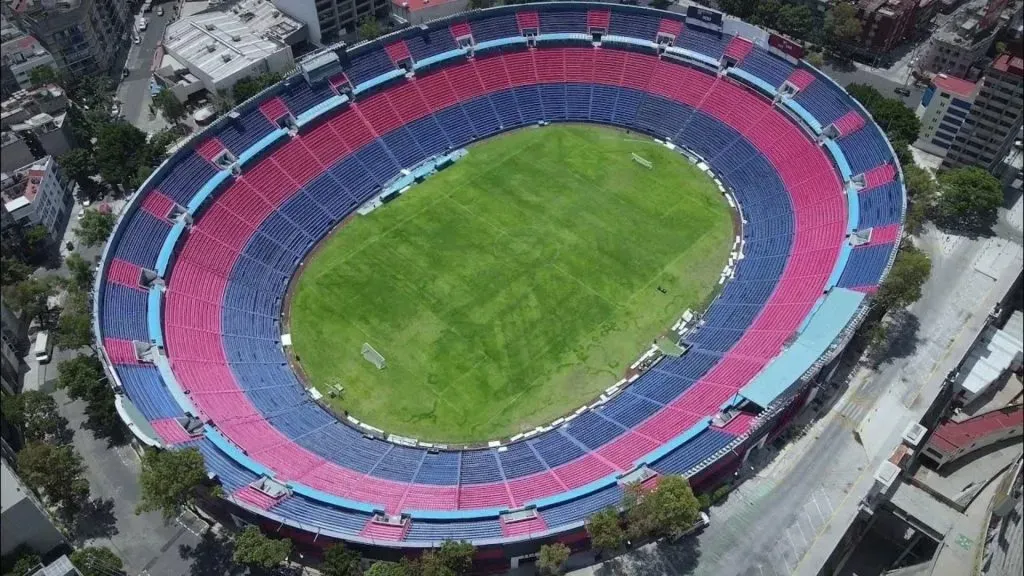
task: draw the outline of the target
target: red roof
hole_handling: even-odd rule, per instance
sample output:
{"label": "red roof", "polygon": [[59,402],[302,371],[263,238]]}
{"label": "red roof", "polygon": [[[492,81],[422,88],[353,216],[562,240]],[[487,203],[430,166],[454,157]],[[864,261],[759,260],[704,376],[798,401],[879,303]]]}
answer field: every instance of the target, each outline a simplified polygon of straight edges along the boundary
{"label": "red roof", "polygon": [[1009,72],[1018,75],[1024,75],[1024,60],[1020,57],[1004,53],[997,58],[993,64],[993,68],[1005,73]]}
{"label": "red roof", "polygon": [[411,12],[415,12],[432,6],[444,5],[455,0],[392,0],[393,5],[406,8]]}
{"label": "red roof", "polygon": [[946,422],[937,428],[930,440],[936,447],[945,452],[952,452],[958,449],[967,447],[972,443],[996,431],[1021,425],[1024,414],[1024,404],[991,411],[958,423],[954,422]]}
{"label": "red roof", "polygon": [[956,77],[943,74],[938,74],[933,79],[933,84],[942,90],[963,97],[971,97],[975,91],[976,84],[967,80]]}

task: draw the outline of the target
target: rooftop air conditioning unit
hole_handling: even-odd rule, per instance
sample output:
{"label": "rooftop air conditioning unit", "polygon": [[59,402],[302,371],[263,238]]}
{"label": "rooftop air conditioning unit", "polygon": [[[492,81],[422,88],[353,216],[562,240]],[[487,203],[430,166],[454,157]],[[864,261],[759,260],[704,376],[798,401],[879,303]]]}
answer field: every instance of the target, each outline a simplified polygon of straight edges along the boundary
{"label": "rooftop air conditioning unit", "polygon": [[231,37],[231,38],[233,42],[240,42],[241,38],[241,36],[237,34],[233,34]]}
{"label": "rooftop air conditioning unit", "polygon": [[231,60],[231,56],[229,53],[225,53],[221,55],[222,60],[225,62],[229,62]]}
{"label": "rooftop air conditioning unit", "polygon": [[214,43],[210,43],[206,45],[206,47],[207,51],[211,53],[215,51],[216,47]]}
{"label": "rooftop air conditioning unit", "polygon": [[215,30],[215,28],[214,24],[210,23],[208,23],[205,25],[205,29],[209,31],[211,31]]}

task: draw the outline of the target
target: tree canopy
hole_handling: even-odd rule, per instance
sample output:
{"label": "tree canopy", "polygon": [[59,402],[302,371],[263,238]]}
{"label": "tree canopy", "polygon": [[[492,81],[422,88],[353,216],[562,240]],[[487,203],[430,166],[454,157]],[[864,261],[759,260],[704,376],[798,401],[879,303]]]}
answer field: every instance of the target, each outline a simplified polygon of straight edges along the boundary
{"label": "tree canopy", "polygon": [[857,9],[854,5],[842,1],[834,3],[826,13],[823,27],[825,38],[840,45],[852,43],[860,37],[862,30],[862,24],[857,16]]}
{"label": "tree canopy", "polygon": [[140,475],[141,495],[140,502],[136,509],[136,513],[160,511],[166,520],[175,517],[182,507],[192,504],[196,488],[206,481],[207,477],[203,455],[195,447],[181,450],[154,450],[146,452],[142,459],[142,467]]}
{"label": "tree canopy", "polygon": [[927,256],[908,241],[904,241],[900,246],[899,251],[888,275],[879,287],[874,299],[876,304],[885,309],[903,308],[918,300],[921,296],[922,287],[929,277],[931,269],[931,262]]}
{"label": "tree canopy", "polygon": [[779,7],[775,23],[775,28],[780,31],[796,38],[803,39],[809,38],[814,28],[814,14],[806,4],[788,3]]}
{"label": "tree canopy", "polygon": [[340,542],[329,546],[325,550],[323,562],[319,567],[319,572],[325,576],[359,576],[361,572],[360,569],[360,557],[359,553],[353,550],[346,548],[344,544]]}
{"label": "tree canopy", "polygon": [[366,41],[372,40],[384,34],[385,30],[379,21],[371,15],[367,15],[362,17],[359,22],[357,32],[359,39]]}
{"label": "tree canopy", "polygon": [[59,157],[58,164],[68,177],[79,185],[83,195],[89,198],[95,198],[97,183],[92,178],[98,171],[93,155],[86,147],[76,147]]}
{"label": "tree canopy", "polygon": [[133,187],[139,183],[137,176],[141,167],[147,167],[151,164],[153,157],[147,142],[146,133],[123,121],[105,123],[98,130],[95,157],[99,171],[104,180],[113,185],[123,187]]}
{"label": "tree canopy", "polygon": [[551,544],[545,544],[539,549],[538,566],[543,573],[554,575],[562,574],[564,570],[565,564],[568,561],[571,551],[568,546],[560,542],[556,542]]}
{"label": "tree canopy", "polygon": [[31,70],[29,74],[30,83],[34,87],[38,87],[50,84],[60,84],[60,76],[51,66],[40,66]]}
{"label": "tree canopy", "polygon": [[413,571],[408,563],[397,563],[381,561],[376,561],[364,574],[364,576],[413,576]]}
{"label": "tree canopy", "polygon": [[893,142],[894,147],[906,146],[917,140],[921,125],[917,115],[899,99],[885,97],[875,88],[865,84],[851,83],[846,87],[847,91],[861,103]]}
{"label": "tree canopy", "polygon": [[154,96],[152,100],[153,104],[162,114],[165,120],[172,124],[176,124],[187,116],[187,112],[184,105],[178,99],[171,90],[164,88]]}
{"label": "tree canopy", "polygon": [[971,166],[940,172],[938,176],[938,194],[934,206],[936,221],[944,226],[955,230],[973,233],[989,230],[997,218],[998,209],[1002,204],[1004,199],[1001,182],[983,169]]}
{"label": "tree canopy", "polygon": [[57,387],[63,389],[72,400],[88,400],[97,386],[107,386],[105,382],[106,377],[101,364],[95,356],[78,356],[58,363],[58,376]]}
{"label": "tree canopy", "polygon": [[625,532],[622,527],[620,515],[617,509],[613,507],[608,507],[594,514],[587,519],[586,528],[593,547],[603,551],[612,551],[618,549],[625,539]]}
{"label": "tree canopy", "polygon": [[86,210],[85,214],[79,222],[76,234],[80,241],[87,246],[101,245],[105,243],[110,235],[116,222],[116,217],[110,213],[104,213],[97,210]]}
{"label": "tree canopy", "polygon": [[235,84],[232,90],[233,99],[235,104],[239,104],[254,96],[266,88],[280,81],[283,77],[279,74],[273,73],[266,73],[258,76],[246,78],[241,80]]}
{"label": "tree canopy", "polygon": [[472,565],[472,558],[475,550],[469,542],[446,540],[439,548],[426,551],[421,557],[419,569],[422,576],[462,576],[468,573]]}
{"label": "tree canopy", "polygon": [[82,548],[73,552],[70,557],[72,564],[85,576],[112,576],[123,573],[123,561],[113,551],[106,547],[99,546]]}
{"label": "tree canopy", "polygon": [[22,431],[23,438],[27,442],[44,442],[52,444],[64,444],[70,441],[70,433],[67,420],[59,414],[57,403],[51,395],[39,390],[29,390],[20,394],[12,395],[4,395],[0,404],[4,418],[8,422]]}
{"label": "tree canopy", "polygon": [[48,299],[56,293],[56,280],[52,277],[41,278],[35,277],[29,277],[14,285],[7,287],[4,291],[4,298],[11,307],[22,314],[23,319],[37,319],[43,327],[49,327],[49,310]]}
{"label": "tree canopy", "polygon": [[903,163],[904,182],[906,187],[908,199],[908,206],[904,224],[907,232],[911,234],[918,234],[922,229],[929,212],[934,204],[936,198],[937,184],[930,172],[912,163]]}
{"label": "tree canopy", "polygon": [[699,517],[700,506],[687,481],[683,476],[668,475],[660,478],[657,487],[650,491],[639,485],[631,486],[624,496],[624,504],[630,535],[635,539],[666,536],[677,537],[692,527]]}
{"label": "tree canopy", "polygon": [[92,265],[88,262],[77,252],[73,252],[64,260],[70,274],[70,285],[84,293],[88,293],[92,288],[94,277],[94,273]]}
{"label": "tree canopy", "polygon": [[66,520],[74,517],[89,496],[89,484],[83,475],[85,469],[81,458],[70,445],[55,445],[42,442],[30,442],[17,454],[17,461],[19,474],[27,485],[39,492],[45,501],[56,508]]}
{"label": "tree canopy", "polygon": [[256,526],[251,525],[236,536],[233,557],[234,561],[240,564],[260,567],[269,570],[286,561],[291,552],[292,544],[289,539],[276,539],[265,536]]}

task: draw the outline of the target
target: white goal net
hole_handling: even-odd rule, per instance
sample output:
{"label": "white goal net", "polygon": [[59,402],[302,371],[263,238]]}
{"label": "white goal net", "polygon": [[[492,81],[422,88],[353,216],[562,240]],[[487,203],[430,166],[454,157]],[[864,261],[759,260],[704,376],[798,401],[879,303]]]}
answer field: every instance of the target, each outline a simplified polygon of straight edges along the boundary
{"label": "white goal net", "polygon": [[386,359],[368,343],[364,343],[362,346],[362,355],[366,360],[375,365],[378,370],[386,368]]}
{"label": "white goal net", "polygon": [[653,163],[646,159],[635,153],[632,153],[632,160],[645,167],[648,169],[653,169]]}

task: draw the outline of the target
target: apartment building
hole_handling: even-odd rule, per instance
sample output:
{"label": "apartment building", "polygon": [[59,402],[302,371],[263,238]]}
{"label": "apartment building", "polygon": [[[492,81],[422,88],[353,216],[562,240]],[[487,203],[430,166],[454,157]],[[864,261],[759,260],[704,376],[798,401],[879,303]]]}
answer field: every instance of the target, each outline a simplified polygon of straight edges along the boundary
{"label": "apartment building", "polygon": [[40,225],[46,228],[52,240],[59,241],[62,237],[73,202],[74,183],[62,173],[53,157],[46,157],[11,173],[0,173],[0,194],[4,202],[4,207],[22,227]]}
{"label": "apartment building", "polygon": [[57,68],[53,57],[37,39],[26,34],[5,19],[0,24],[0,72],[0,98],[7,99],[16,91],[31,89],[32,85],[30,81],[31,73],[34,69],[45,66]]}
{"label": "apartment building", "polygon": [[343,40],[352,39],[360,21],[365,17],[374,18],[386,24],[391,16],[392,0],[273,0],[274,5],[285,13],[307,25],[311,42],[320,46]]}
{"label": "apartment building", "polygon": [[974,102],[943,162],[943,168],[953,168],[968,165],[991,169],[1009,153],[1022,128],[1024,91],[1024,58],[1003,53],[987,68]]}
{"label": "apartment building", "polygon": [[59,86],[49,85],[32,90],[19,90],[0,104],[0,171],[9,172],[47,156],[57,157],[70,150],[74,142],[66,111],[68,102],[65,92]]}
{"label": "apartment building", "polygon": [[934,77],[931,84],[924,94],[916,112],[921,119],[921,131],[918,139],[914,146],[936,156],[944,157],[970,111],[978,91],[978,85],[973,82],[943,74]]}
{"label": "apartment building", "polygon": [[121,68],[121,57],[125,54],[130,43],[130,29],[132,18],[128,4],[123,0],[10,0],[9,12],[23,30],[37,38],[51,54],[60,71],[73,77],[78,77],[96,74],[109,74]]}

